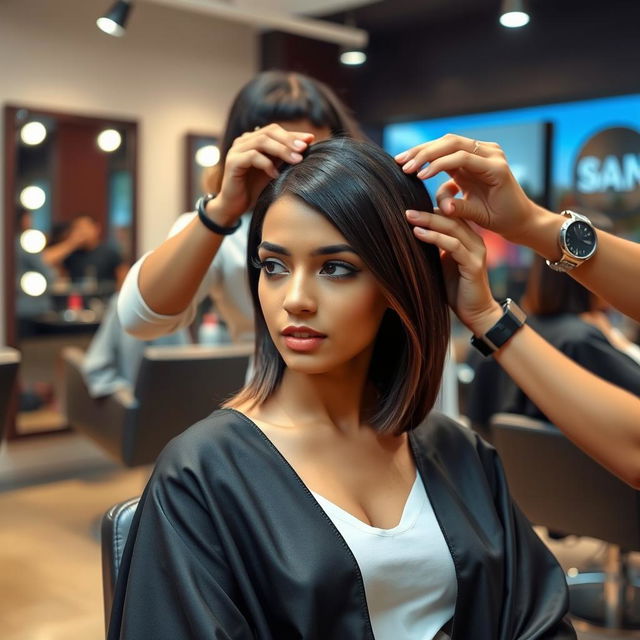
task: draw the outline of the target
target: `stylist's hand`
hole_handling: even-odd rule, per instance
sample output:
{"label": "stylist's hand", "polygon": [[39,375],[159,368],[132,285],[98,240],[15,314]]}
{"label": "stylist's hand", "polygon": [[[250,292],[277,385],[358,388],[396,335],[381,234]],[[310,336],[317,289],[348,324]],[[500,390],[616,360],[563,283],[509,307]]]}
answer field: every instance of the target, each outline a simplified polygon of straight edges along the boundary
{"label": "stylist's hand", "polygon": [[269,181],[278,177],[278,168],[284,163],[294,164],[302,160],[301,154],[315,138],[311,133],[288,131],[277,124],[270,124],[254,131],[245,133],[234,141],[226,157],[220,191],[216,198],[210,202],[211,208],[218,210],[218,218],[224,218],[224,224],[232,225],[243,213],[252,209],[257,198]]}
{"label": "stylist's hand", "polygon": [[[436,198],[441,211],[447,216],[467,219],[502,235],[507,239],[517,243],[525,236],[538,215],[537,207],[526,195],[511,172],[501,147],[496,143],[478,141],[452,134],[448,134],[439,139],[416,146],[396,156],[396,160],[406,173],[416,173],[421,180],[431,177],[442,171],[448,172],[450,179],[439,188]],[[453,198],[461,192],[463,198]]]}
{"label": "stylist's hand", "polygon": [[407,219],[414,227],[414,234],[420,241],[434,245],[439,248],[443,265],[448,301],[451,307],[461,321],[476,335],[482,335],[493,326],[502,315],[502,309],[492,296],[489,284],[486,263],[486,250],[483,240],[470,226],[466,221],[445,217],[437,213],[423,212],[408,210]]}

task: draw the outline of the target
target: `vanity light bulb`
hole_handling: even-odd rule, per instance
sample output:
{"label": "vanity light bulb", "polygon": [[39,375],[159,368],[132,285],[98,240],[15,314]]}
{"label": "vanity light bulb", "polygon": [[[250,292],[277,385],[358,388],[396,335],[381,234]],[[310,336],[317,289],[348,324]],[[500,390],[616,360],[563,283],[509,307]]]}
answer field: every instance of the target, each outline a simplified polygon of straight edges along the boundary
{"label": "vanity light bulb", "polygon": [[220,153],[219,148],[215,145],[205,145],[197,150],[195,154],[195,159],[197,164],[202,167],[211,167],[217,164],[220,158]]}
{"label": "vanity light bulb", "polygon": [[38,209],[44,205],[46,201],[46,193],[42,188],[32,185],[26,187],[21,191],[19,199],[21,204],[26,208],[30,210],[34,210]]}
{"label": "vanity light bulb", "polygon": [[32,254],[40,253],[46,245],[46,238],[43,232],[35,229],[28,229],[21,234],[20,239],[20,245],[25,252]]}
{"label": "vanity light bulb", "polygon": [[44,125],[38,121],[32,121],[27,123],[21,128],[20,135],[22,141],[26,144],[31,146],[40,144],[46,137],[47,131]]}
{"label": "vanity light bulb", "polygon": [[28,295],[33,297],[37,297],[43,294],[47,288],[47,283],[45,278],[40,272],[28,271],[23,274],[20,280],[20,285],[23,292]]}
{"label": "vanity light bulb", "polygon": [[120,133],[114,129],[107,129],[98,134],[97,143],[100,149],[106,152],[112,152],[118,149],[122,142],[122,137]]}

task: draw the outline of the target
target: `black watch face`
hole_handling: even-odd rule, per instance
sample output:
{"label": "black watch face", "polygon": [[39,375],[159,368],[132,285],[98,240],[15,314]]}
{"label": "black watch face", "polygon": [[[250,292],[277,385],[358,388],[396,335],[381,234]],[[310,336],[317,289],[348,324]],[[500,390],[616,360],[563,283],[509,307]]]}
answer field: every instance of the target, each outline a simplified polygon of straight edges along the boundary
{"label": "black watch face", "polygon": [[586,258],[593,252],[596,242],[596,237],[593,228],[588,224],[582,221],[575,221],[566,228],[565,241],[567,249],[577,258]]}

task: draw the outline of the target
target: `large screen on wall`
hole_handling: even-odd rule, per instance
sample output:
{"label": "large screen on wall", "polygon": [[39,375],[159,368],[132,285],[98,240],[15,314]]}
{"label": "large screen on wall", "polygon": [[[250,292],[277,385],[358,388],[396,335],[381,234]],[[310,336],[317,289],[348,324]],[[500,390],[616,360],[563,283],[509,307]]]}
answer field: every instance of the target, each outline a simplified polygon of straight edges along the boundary
{"label": "large screen on wall", "polygon": [[[434,139],[450,131],[473,139],[497,141],[503,147],[515,176],[533,199],[547,204],[554,210],[573,208],[595,218],[602,213],[608,217],[615,233],[640,241],[640,94],[631,95],[427,120],[392,124],[385,127],[383,134],[384,148],[393,155],[424,141]],[[526,265],[528,255],[487,234],[486,238],[492,267],[499,270],[501,266],[511,269]],[[447,176],[437,176],[426,182],[432,196]],[[508,286],[506,276],[497,278],[499,285]]]}

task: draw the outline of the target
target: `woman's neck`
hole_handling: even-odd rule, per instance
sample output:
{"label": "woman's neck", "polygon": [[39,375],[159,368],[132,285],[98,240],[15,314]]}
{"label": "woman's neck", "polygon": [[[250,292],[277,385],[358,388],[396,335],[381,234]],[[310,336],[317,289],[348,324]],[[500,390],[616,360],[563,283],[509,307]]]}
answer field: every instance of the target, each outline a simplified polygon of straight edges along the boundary
{"label": "woman's neck", "polygon": [[286,369],[281,384],[270,399],[263,405],[264,413],[272,416],[280,424],[285,424],[298,429],[312,428],[316,431],[320,428],[324,427],[347,435],[360,429],[374,406],[376,400],[374,388],[367,380],[367,370],[360,367],[355,368],[345,367],[342,371],[314,375]]}

